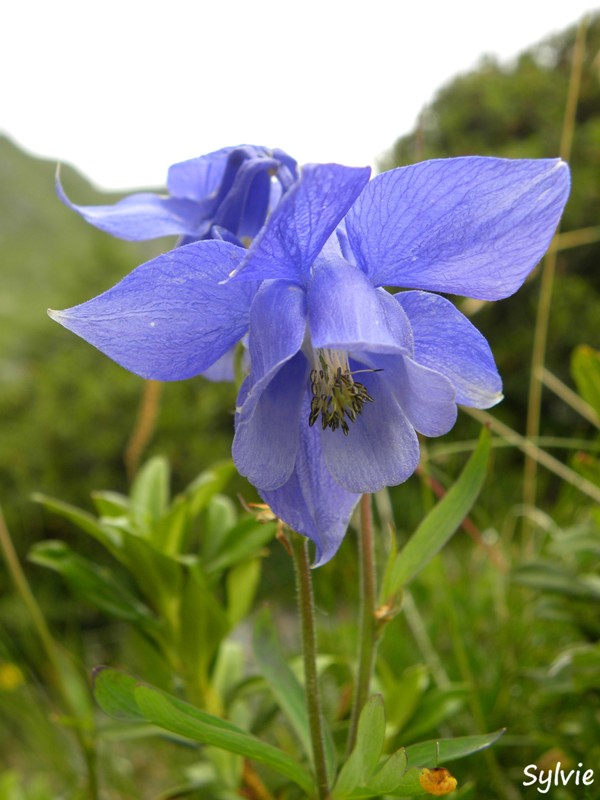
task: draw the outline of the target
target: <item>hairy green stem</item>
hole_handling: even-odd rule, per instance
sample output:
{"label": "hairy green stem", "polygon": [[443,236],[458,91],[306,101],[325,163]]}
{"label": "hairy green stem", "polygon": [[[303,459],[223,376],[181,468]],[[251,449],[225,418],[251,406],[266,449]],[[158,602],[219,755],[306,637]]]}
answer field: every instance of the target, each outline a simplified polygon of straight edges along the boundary
{"label": "hairy green stem", "polygon": [[317,671],[317,650],[313,593],[307,542],[306,538],[292,532],[290,542],[295,569],[298,607],[302,632],[304,670],[306,699],[313,753],[313,759],[319,800],[326,800],[329,796],[329,790],[324,745]]}
{"label": "hairy green stem", "polygon": [[359,563],[360,581],[359,641],[358,667],[347,748],[348,755],[355,745],[360,714],[368,698],[376,650],[377,626],[375,613],[376,609],[376,581],[371,501],[371,495],[363,494],[360,503]]}

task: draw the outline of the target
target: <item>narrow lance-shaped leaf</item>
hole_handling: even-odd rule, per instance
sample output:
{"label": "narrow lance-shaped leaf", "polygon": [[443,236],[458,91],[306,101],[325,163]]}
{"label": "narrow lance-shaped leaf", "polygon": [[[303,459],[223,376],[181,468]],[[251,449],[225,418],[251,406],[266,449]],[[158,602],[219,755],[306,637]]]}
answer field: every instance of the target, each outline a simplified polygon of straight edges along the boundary
{"label": "narrow lance-shaped leaf", "polygon": [[32,494],[32,499],[57,514],[68,520],[100,542],[105,548],[118,557],[118,552],[121,545],[121,537],[118,531],[111,527],[102,524],[92,515],[72,505],[39,493]]}
{"label": "narrow lance-shaped leaf", "polygon": [[427,741],[408,746],[405,750],[409,767],[431,767],[441,765],[446,763],[480,751],[495,743],[504,734],[504,728],[488,734],[486,734]]}
{"label": "narrow lance-shaped leaf", "polygon": [[490,447],[490,435],[487,429],[483,428],[476,448],[455,484],[426,517],[398,555],[392,567],[387,573],[382,590],[382,598],[385,603],[395,595],[427,565],[452,536],[472,507],[484,482]]}
{"label": "narrow lance-shaped leaf", "polygon": [[94,672],[94,695],[101,708],[112,717],[122,720],[150,722],[165,730],[199,742],[221,748],[267,765],[296,783],[310,797],[313,793],[313,781],[306,769],[286,753],[253,737],[228,721],[204,712],[169,694],[146,684],[142,684],[132,676],[109,667],[99,667]]}
{"label": "narrow lance-shaped leaf", "polygon": [[132,593],[116,572],[105,566],[100,567],[92,561],[73,552],[65,543],[58,541],[44,541],[36,544],[29,552],[28,558],[31,562],[53,569],[61,575],[75,594],[101,611],[118,619],[140,624],[147,628],[156,628],[160,625],[148,608]]}
{"label": "narrow lance-shaped leaf", "polygon": [[390,756],[369,780],[369,786],[378,793],[385,794],[392,793],[399,785],[407,767],[407,758],[403,747]]}
{"label": "narrow lance-shaped leaf", "polygon": [[134,692],[137,681],[134,677],[123,672],[109,667],[97,667],[93,673],[93,687],[94,697],[103,711],[110,716],[119,720],[136,721],[146,721],[135,701]]}
{"label": "narrow lance-shaped leaf", "polygon": [[352,791],[358,787],[366,785],[378,765],[383,749],[385,737],[385,713],[382,695],[373,695],[365,705],[360,715],[355,746],[347,761],[342,768],[334,789],[333,797],[342,799],[350,795]]}
{"label": "narrow lance-shaped leaf", "polygon": [[131,490],[131,506],[133,514],[141,532],[147,533],[158,521],[166,511],[169,503],[169,488],[170,472],[169,465],[166,459],[162,457],[155,457],[145,463],[135,478]]}
{"label": "narrow lance-shaped leaf", "polygon": [[179,629],[180,633],[178,647],[182,663],[186,665],[187,674],[202,687],[206,686],[212,660],[221,642],[229,630],[229,622],[221,604],[209,586],[199,563],[187,562],[184,568],[185,577],[182,585],[179,610]]}
{"label": "narrow lance-shaped leaf", "polygon": [[382,794],[386,797],[397,797],[406,800],[427,796],[427,793],[421,785],[419,780],[421,773],[421,769],[411,769],[397,774],[392,787],[392,782],[391,778],[386,788],[378,788],[379,784],[358,787],[346,796],[345,800],[365,800],[368,798],[379,798]]}
{"label": "narrow lance-shaped leaf", "polygon": [[306,755],[310,755],[312,748],[304,693],[299,682],[285,660],[275,633],[269,612],[265,608],[259,616],[254,628],[253,645],[254,653],[259,669],[275,699],[287,718],[301,743]]}
{"label": "narrow lance-shaped leaf", "polygon": [[127,517],[130,513],[130,502],[129,497],[114,491],[107,490],[105,491],[95,491],[90,493],[97,512],[100,517]]}
{"label": "narrow lance-shaped leaf", "polygon": [[306,769],[287,753],[257,739],[223,720],[203,712],[186,703],[159,690],[146,685],[138,685],[135,691],[135,701],[147,720],[164,729],[197,741],[233,752],[266,765],[293,781],[311,797],[313,791],[313,781]]}
{"label": "narrow lance-shaped leaf", "polygon": [[261,568],[261,561],[256,558],[236,565],[228,572],[225,579],[227,603],[226,612],[229,625],[233,628],[244,620],[250,612],[260,580]]}
{"label": "narrow lance-shaped leaf", "polygon": [[191,516],[194,517],[204,509],[212,497],[219,492],[222,491],[235,472],[235,468],[232,461],[228,460],[213,465],[210,469],[204,471],[195,479],[189,484],[184,493],[185,497],[189,499]]}
{"label": "narrow lance-shaped leaf", "polygon": [[118,557],[124,565],[128,568],[149,605],[156,609],[162,614],[169,616],[173,613],[173,609],[177,604],[177,600],[182,578],[182,569],[180,563],[175,559],[162,553],[158,550],[145,539],[127,530],[123,530],[123,545],[122,550]]}

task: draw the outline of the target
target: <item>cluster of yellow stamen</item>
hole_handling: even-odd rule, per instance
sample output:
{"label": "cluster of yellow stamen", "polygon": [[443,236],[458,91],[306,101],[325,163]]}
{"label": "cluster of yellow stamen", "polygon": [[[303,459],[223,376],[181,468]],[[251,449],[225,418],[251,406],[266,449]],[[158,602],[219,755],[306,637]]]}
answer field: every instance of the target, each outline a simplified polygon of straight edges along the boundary
{"label": "cluster of yellow stamen", "polygon": [[[354,380],[350,370],[346,353],[334,350],[321,350],[318,354],[318,362],[310,374],[312,398],[308,425],[313,426],[320,416],[323,430],[329,428],[334,431],[340,428],[346,436],[349,432],[349,426],[344,416],[352,423],[362,412],[365,402],[374,402],[363,384]],[[377,371],[375,370],[359,370],[362,371]]]}

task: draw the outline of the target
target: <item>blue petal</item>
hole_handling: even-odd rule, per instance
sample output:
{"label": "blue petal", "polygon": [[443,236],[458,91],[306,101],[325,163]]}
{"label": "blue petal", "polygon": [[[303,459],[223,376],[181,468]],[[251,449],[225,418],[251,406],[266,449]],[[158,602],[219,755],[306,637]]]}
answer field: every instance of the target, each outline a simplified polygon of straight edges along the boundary
{"label": "blue petal", "polygon": [[456,392],[450,381],[442,374],[418,363],[409,357],[395,356],[378,356],[377,365],[382,370],[381,376],[388,384],[410,423],[420,433],[430,437],[444,435],[454,426],[457,417]]}
{"label": "blue petal", "polygon": [[184,198],[195,201],[203,200],[217,190],[222,180],[229,156],[236,148],[231,146],[199,157],[174,164],[168,169],[167,186],[169,192],[173,197]]}
{"label": "blue petal", "polygon": [[306,281],[311,266],[331,234],[368,181],[371,168],[349,168],[334,164],[304,166],[301,178],[288,192],[274,211],[248,253],[247,260],[239,272],[240,279],[286,279],[302,284]]}
{"label": "blue petal", "polygon": [[[336,552],[346,532],[351,515],[361,495],[349,492],[337,484],[328,472],[323,459],[319,430],[315,427],[311,428],[304,422],[300,429],[300,439],[293,473],[284,485],[273,491],[258,490],[275,514],[293,529],[311,539],[316,544],[316,556],[314,566],[320,566],[330,560]],[[305,421],[310,413],[309,393],[305,393],[301,416]]]}
{"label": "blue petal", "polygon": [[383,352],[396,353],[403,352],[408,354],[412,352],[412,333],[405,313],[398,314],[398,305],[386,291],[374,288],[361,270],[342,260],[318,260],[308,286],[308,310],[311,341],[314,348],[330,348],[356,352]]}
{"label": "blue petal", "polygon": [[289,478],[294,468],[301,422],[300,409],[308,380],[308,363],[303,353],[298,353],[283,365],[260,388],[259,392],[255,389],[239,408],[235,435],[232,450],[233,458],[239,473],[260,489],[269,490],[282,486]]}
{"label": "blue petal", "polygon": [[445,375],[456,389],[456,403],[479,408],[489,408],[502,400],[502,382],[486,339],[450,301],[437,295],[415,291],[398,293],[394,296],[409,318],[414,338],[414,359],[421,364]]}
{"label": "blue petal", "polygon": [[112,205],[85,206],[72,203],[66,196],[57,174],[56,189],[59,199],[70,208],[78,213],[89,223],[100,229],[117,237],[132,241],[140,241],[168,235],[192,235],[198,238],[204,233],[202,212],[197,203],[188,200],[161,196],[150,193],[138,193],[125,198]]}
{"label": "blue petal", "polygon": [[287,190],[297,177],[297,162],[283,151],[276,148],[272,150],[261,146],[239,145],[224,148],[196,158],[180,162],[170,167],[167,180],[167,187],[171,196],[200,201],[212,195],[220,188],[221,184],[225,184],[225,192],[229,189],[241,162],[245,160],[260,160],[273,162],[271,166],[266,164],[266,169],[272,169],[283,191]]}
{"label": "blue petal", "polygon": [[239,237],[248,236],[252,238],[256,235],[264,223],[268,211],[271,185],[270,171],[275,171],[278,163],[273,159],[263,158],[246,159],[238,168],[231,186],[222,198],[219,191],[219,203],[214,215],[214,224],[222,227],[227,230],[236,232]]}
{"label": "blue petal", "polygon": [[387,486],[403,483],[415,470],[419,461],[419,446],[416,433],[393,394],[383,374],[366,372],[360,375],[360,382],[365,385],[373,401],[364,405],[362,412],[351,426],[346,437],[341,430],[321,430],[321,442],[326,465],[334,480],[349,492],[375,492]]}
{"label": "blue petal", "polygon": [[257,286],[252,284],[223,285],[222,280],[243,258],[245,251],[228,243],[206,240],[178,248],[138,267],[111,289],[87,302],[64,311],[49,311],[52,318],[96,347],[125,368],[143,377],[166,381],[185,379],[199,374],[212,365],[238,341],[247,331],[250,305]]}
{"label": "blue petal", "polygon": [[251,306],[249,343],[251,374],[239,399],[233,455],[238,470],[260,489],[275,489],[287,481],[293,469],[298,443],[298,431],[300,423],[300,405],[308,383],[309,365],[304,355],[299,352],[304,338],[306,322],[305,299],[303,291],[297,286],[283,282],[262,284]]}
{"label": "blue petal", "polygon": [[473,157],[430,161],[390,171],[374,178],[349,212],[346,223],[350,243],[360,266],[376,285],[390,285],[434,290],[491,300],[507,297],[516,291],[547,249],[556,228],[569,192],[569,169],[561,160],[515,160]]}
{"label": "blue petal", "polygon": [[252,393],[256,386],[267,380],[288,360],[300,349],[305,335],[306,319],[306,303],[305,294],[302,289],[294,284],[282,281],[263,283],[257,293],[252,304],[250,319],[249,349],[251,366]]}

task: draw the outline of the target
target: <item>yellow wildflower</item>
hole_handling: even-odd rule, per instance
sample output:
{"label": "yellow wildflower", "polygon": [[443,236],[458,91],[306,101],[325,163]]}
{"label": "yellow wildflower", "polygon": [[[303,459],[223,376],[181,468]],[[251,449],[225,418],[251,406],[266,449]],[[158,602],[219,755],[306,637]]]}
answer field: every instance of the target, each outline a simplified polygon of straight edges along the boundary
{"label": "yellow wildflower", "polygon": [[457,786],[457,781],[446,768],[440,767],[430,769],[424,768],[421,772],[419,779],[421,786],[428,794],[436,796],[442,796],[453,792]]}

